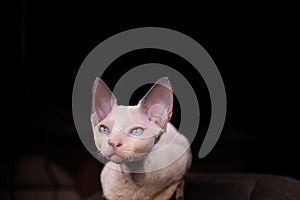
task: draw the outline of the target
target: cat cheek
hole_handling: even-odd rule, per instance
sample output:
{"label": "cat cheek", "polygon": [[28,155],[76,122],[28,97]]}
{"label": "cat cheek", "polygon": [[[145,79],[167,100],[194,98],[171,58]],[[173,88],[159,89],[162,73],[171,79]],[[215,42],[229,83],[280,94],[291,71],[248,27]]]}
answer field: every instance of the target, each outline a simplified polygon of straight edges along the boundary
{"label": "cat cheek", "polygon": [[139,145],[137,146],[136,146],[135,150],[141,153],[147,153],[151,152],[152,146],[153,148],[154,140],[152,138],[145,140],[141,141]]}
{"label": "cat cheek", "polygon": [[94,136],[94,141],[95,139],[96,146],[98,149],[99,150],[103,148],[103,144],[105,144],[106,137],[102,134],[98,132],[96,132],[96,134]]}
{"label": "cat cheek", "polygon": [[97,142],[95,143],[98,150],[100,150],[102,147],[102,142],[98,141],[100,140],[94,140]]}

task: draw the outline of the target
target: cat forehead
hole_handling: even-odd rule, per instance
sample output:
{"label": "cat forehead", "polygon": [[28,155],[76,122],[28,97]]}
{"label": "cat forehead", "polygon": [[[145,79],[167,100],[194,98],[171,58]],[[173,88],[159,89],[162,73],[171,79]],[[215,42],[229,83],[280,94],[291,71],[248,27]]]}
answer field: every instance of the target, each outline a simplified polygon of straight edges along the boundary
{"label": "cat forehead", "polygon": [[118,105],[113,107],[111,112],[115,114],[122,115],[124,115],[124,118],[127,114],[128,117],[131,116],[138,114],[138,110],[139,110],[137,106],[128,106]]}
{"label": "cat forehead", "polygon": [[138,106],[125,106],[117,105],[113,107],[111,112],[110,113],[103,121],[103,122],[108,121],[112,121],[117,123],[121,126],[129,125],[133,125],[137,124],[144,125],[147,123],[147,119],[146,115],[141,112]]}

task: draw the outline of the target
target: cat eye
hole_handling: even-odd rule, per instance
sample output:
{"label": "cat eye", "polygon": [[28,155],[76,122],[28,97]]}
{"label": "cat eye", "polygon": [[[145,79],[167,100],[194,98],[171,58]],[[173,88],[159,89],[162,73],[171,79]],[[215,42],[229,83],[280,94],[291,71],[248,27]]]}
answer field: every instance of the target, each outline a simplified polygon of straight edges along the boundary
{"label": "cat eye", "polygon": [[137,136],[141,135],[143,133],[144,129],[139,127],[137,128],[132,129],[131,134]]}
{"label": "cat eye", "polygon": [[100,125],[99,130],[101,133],[106,134],[110,131],[109,130],[106,126],[102,125]]}

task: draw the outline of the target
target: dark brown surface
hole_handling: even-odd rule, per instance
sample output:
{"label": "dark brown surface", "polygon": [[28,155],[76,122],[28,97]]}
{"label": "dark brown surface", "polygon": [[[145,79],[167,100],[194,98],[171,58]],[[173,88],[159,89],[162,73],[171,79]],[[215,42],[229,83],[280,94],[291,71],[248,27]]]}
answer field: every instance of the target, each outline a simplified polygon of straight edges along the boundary
{"label": "dark brown surface", "polygon": [[220,199],[241,200],[263,200],[268,199],[277,200],[286,199],[295,200],[300,199],[300,182],[290,178],[282,176],[277,176],[257,174],[229,173],[210,173],[204,174],[199,173],[195,174],[189,174],[187,177],[187,181],[185,190],[186,198],[189,199],[216,200]]}
{"label": "dark brown surface", "polygon": [[[186,176],[185,199],[190,200],[199,200],[197,199],[206,200],[267,200],[300,200],[300,182],[291,178],[286,177],[282,176],[277,176],[258,174],[230,173],[209,173],[205,174],[199,173],[191,173]],[[101,193],[100,192],[97,194],[88,200],[94,200],[101,198]],[[175,199],[173,195],[172,199]]]}

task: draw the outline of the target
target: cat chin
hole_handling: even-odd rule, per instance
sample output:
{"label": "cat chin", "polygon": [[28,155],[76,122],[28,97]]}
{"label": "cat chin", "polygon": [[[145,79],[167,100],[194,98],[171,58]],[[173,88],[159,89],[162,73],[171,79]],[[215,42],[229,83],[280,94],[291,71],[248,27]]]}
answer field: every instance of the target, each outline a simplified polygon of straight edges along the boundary
{"label": "cat chin", "polygon": [[117,153],[112,153],[108,155],[103,155],[110,161],[111,161],[116,164],[122,164],[138,162],[145,159],[146,156],[150,154],[148,153],[141,153],[137,156],[138,155],[133,156],[132,154],[125,155],[121,155]]}
{"label": "cat chin", "polygon": [[137,161],[143,160],[143,159],[142,155],[141,157],[131,158],[132,159],[127,158],[124,158],[118,155],[114,154],[115,155],[110,156],[108,159],[114,163],[116,164],[120,164],[133,163]]}
{"label": "cat chin", "polygon": [[109,157],[109,160],[117,164],[121,164],[125,162],[127,160],[123,158],[118,155],[114,154],[113,155]]}

